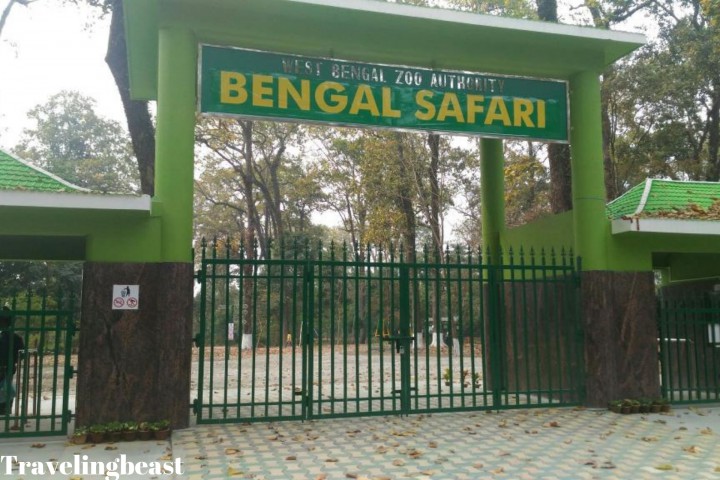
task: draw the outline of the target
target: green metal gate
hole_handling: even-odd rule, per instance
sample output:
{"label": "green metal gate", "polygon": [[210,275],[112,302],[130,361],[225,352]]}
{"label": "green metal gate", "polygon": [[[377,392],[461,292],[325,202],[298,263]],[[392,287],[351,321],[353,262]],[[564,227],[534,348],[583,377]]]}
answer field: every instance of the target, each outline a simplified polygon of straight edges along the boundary
{"label": "green metal gate", "polygon": [[426,251],[411,263],[394,249],[335,246],[282,245],[266,249],[261,260],[259,251],[234,250],[229,242],[203,245],[198,280],[200,286],[197,367],[197,396],[193,405],[199,423],[292,419],[486,409],[572,405],[582,402],[582,332],[579,320],[579,276],[571,253],[510,253],[494,262],[472,252],[457,249],[433,256]]}
{"label": "green metal gate", "polygon": [[660,356],[661,386],[663,397],[674,403],[703,403],[720,401],[720,295],[716,294],[660,298],[658,305],[658,323]]}
{"label": "green metal gate", "polygon": [[[9,437],[51,435],[66,435],[71,417],[71,407],[74,400],[71,396],[74,386],[73,352],[72,348],[74,336],[76,332],[74,302],[73,296],[66,296],[61,293],[50,295],[45,292],[39,294],[27,293],[9,298],[0,298],[0,303],[10,310],[2,313],[11,315],[14,321],[10,333],[14,343],[15,335],[22,339],[24,348],[18,352],[17,362],[11,384],[14,394],[11,409],[0,415],[0,437]],[[8,367],[5,378],[9,378],[13,367]],[[2,364],[12,364],[7,357]]]}

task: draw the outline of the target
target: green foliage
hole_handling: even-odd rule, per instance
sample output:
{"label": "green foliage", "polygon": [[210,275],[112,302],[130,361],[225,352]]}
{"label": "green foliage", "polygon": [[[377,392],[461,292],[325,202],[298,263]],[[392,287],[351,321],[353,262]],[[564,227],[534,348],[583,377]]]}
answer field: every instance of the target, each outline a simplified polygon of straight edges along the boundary
{"label": "green foliage", "polygon": [[95,101],[76,92],[63,91],[50,97],[47,102],[36,106],[28,112],[28,118],[35,122],[35,127],[25,129],[20,144],[15,150],[18,155],[29,160],[68,181],[77,185],[101,192],[114,192],[125,193],[137,191],[138,185],[137,169],[134,164],[129,138],[119,123],[100,117],[95,111]]}

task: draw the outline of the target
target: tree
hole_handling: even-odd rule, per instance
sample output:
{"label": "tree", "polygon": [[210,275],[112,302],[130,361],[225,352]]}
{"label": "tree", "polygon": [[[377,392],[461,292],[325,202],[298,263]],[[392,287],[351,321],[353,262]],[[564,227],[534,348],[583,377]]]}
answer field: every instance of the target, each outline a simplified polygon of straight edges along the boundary
{"label": "tree", "polygon": [[27,6],[37,0],[8,0],[6,5],[0,14],[0,37],[1,39],[4,27],[13,7],[17,4],[23,6]]}
{"label": "tree", "polygon": [[40,166],[68,181],[77,185],[102,192],[123,192],[128,193],[137,191],[137,175],[133,167],[132,155],[127,135],[118,123],[98,116],[95,111],[95,101],[76,92],[64,91],[50,97],[47,102],[36,106],[28,112],[28,118],[35,121],[35,127],[24,130],[21,142],[16,151],[20,156],[34,161]]}
{"label": "tree", "polygon": [[85,3],[99,9],[102,15],[111,14],[111,19],[106,60],[116,84],[123,106],[132,143],[132,148],[136,158],[139,175],[141,192],[152,196],[154,192],[155,136],[155,130],[149,108],[149,102],[145,101],[132,100],[130,96],[129,73],[124,23],[123,0],[64,0],[72,4]]}

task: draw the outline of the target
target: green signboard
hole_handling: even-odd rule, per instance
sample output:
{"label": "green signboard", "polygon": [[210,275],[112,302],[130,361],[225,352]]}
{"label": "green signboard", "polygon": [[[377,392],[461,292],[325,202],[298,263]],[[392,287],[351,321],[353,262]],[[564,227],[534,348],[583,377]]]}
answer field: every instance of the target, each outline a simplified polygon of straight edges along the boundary
{"label": "green signboard", "polygon": [[568,140],[567,83],[562,81],[534,79],[467,72],[436,70],[346,61],[203,45],[201,49],[200,88],[200,112],[205,113],[350,125],[420,130],[564,142]]}

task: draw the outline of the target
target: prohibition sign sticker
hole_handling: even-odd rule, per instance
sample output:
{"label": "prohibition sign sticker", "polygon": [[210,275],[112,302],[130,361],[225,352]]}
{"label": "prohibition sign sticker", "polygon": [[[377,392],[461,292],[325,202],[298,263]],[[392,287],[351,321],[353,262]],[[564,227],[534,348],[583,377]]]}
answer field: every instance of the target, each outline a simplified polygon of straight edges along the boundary
{"label": "prohibition sign sticker", "polygon": [[117,285],[113,285],[112,306],[112,310],[138,310],[139,302],[139,285],[134,285],[121,284]]}

